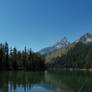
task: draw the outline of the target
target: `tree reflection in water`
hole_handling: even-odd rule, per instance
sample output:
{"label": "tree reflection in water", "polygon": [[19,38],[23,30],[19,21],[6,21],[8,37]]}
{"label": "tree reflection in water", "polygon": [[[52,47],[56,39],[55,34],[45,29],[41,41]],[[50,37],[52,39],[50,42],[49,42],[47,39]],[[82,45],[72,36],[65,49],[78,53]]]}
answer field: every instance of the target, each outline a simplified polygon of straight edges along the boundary
{"label": "tree reflection in water", "polygon": [[90,72],[65,72],[65,71],[58,73],[52,73],[46,74],[37,72],[33,73],[35,72],[27,72],[21,71],[17,72],[11,71],[10,72],[6,71],[1,71],[0,74],[0,92],[31,92],[29,91],[34,92],[91,92],[92,90],[92,73]]}

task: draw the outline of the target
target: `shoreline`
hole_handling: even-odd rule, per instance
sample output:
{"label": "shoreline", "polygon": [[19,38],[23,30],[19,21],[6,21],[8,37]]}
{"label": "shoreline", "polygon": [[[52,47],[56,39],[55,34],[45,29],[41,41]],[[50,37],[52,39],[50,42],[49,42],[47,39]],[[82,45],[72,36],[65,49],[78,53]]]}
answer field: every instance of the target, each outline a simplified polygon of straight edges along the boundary
{"label": "shoreline", "polygon": [[92,68],[88,69],[84,68],[86,69],[82,68],[78,69],[80,68],[73,68],[75,69],[71,68],[64,68],[62,69],[48,69],[48,71],[71,71],[69,72],[76,71],[87,71],[92,72]]}

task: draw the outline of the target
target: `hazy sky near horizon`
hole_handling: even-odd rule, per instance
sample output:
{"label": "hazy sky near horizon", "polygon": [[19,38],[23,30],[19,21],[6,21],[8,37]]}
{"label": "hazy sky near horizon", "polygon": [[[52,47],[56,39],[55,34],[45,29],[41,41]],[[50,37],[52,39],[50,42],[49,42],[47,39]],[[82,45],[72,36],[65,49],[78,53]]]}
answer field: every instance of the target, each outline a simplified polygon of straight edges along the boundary
{"label": "hazy sky near horizon", "polygon": [[3,43],[6,41],[8,42],[10,46],[16,47],[19,49],[23,49],[25,45],[29,48],[30,48],[31,46],[32,50],[37,51],[41,49],[42,48],[52,45],[58,40],[59,40],[65,36],[66,36],[69,41],[71,42],[75,40],[79,37],[87,32],[88,32],[92,33],[92,0],[0,0],[0,42]]}

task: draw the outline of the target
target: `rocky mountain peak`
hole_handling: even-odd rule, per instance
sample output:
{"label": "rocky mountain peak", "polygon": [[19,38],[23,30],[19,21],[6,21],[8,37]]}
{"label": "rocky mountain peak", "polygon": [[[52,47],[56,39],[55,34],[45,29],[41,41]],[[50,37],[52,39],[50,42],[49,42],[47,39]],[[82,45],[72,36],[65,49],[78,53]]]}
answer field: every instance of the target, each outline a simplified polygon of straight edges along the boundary
{"label": "rocky mountain peak", "polygon": [[77,40],[74,42],[92,42],[92,34],[88,33],[87,33],[82,36]]}
{"label": "rocky mountain peak", "polygon": [[67,42],[67,38],[65,37],[64,36],[61,40],[57,41],[57,43],[66,42]]}
{"label": "rocky mountain peak", "polygon": [[69,42],[68,41],[66,37],[63,37],[62,39],[58,41],[53,45],[49,47],[43,49],[38,52],[41,54],[47,54],[52,52],[63,48],[69,45],[71,43]]}
{"label": "rocky mountain peak", "polygon": [[66,37],[63,37],[63,38],[55,43],[54,48],[55,46],[58,50],[58,48],[62,48],[70,44],[70,41],[69,43]]}

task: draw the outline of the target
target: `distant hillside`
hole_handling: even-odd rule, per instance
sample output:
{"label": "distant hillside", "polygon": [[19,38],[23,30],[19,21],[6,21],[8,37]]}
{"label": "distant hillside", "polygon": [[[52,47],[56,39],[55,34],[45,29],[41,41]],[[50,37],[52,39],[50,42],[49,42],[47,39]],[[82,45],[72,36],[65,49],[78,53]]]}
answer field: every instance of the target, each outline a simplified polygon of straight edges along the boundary
{"label": "distant hillside", "polygon": [[48,64],[48,67],[51,68],[92,68],[92,42],[89,42],[85,44],[86,43],[79,42],[77,43],[76,43],[74,47],[73,47],[69,50],[68,50],[66,54],[63,54],[63,55],[59,57],[53,58],[52,59]]}
{"label": "distant hillside", "polygon": [[52,61],[53,58],[60,57],[63,55],[64,55],[73,47],[75,47],[73,46],[77,43],[73,43],[75,44],[70,44],[70,45],[62,49],[58,50],[46,55],[45,58],[45,62],[47,63],[51,61]]}

